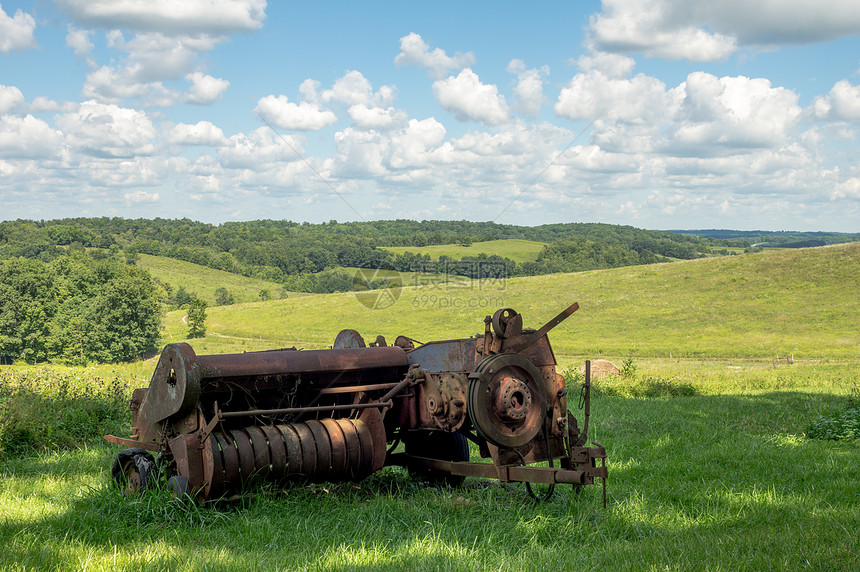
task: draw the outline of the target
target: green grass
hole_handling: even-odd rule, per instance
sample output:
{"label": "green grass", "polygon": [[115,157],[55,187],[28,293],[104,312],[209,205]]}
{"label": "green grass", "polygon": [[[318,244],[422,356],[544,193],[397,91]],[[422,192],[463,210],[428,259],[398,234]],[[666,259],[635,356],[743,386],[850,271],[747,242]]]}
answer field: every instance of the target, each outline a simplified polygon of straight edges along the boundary
{"label": "green grass", "polygon": [[[391,340],[401,333],[422,341],[470,336],[483,330],[483,318],[501,307],[511,307],[523,314],[526,326],[539,327],[576,300],[582,308],[551,332],[551,341],[560,361],[576,356],[703,358],[757,358],[769,364],[774,360],[860,359],[860,328],[856,327],[860,309],[860,243],[810,249],[799,249],[577,273],[436,285],[402,289],[395,304],[383,309],[369,309],[352,293],[315,295],[208,309],[208,338],[194,342],[205,354],[295,346],[308,349],[328,347],[339,330],[352,327],[372,341],[378,333]],[[181,311],[167,315],[164,341],[178,341],[186,336]]]}
{"label": "green grass", "polygon": [[[226,288],[233,296],[236,303],[260,301],[260,291],[266,289],[272,298],[278,298],[284,288],[278,283],[244,276],[170,258],[140,254],[137,266],[146,270],[154,277],[165,283],[170,284],[175,292],[180,286],[207,302],[210,307],[215,305],[215,290],[220,287]],[[297,294],[289,292],[290,297]]]}
{"label": "green grass", "polygon": [[434,259],[438,259],[441,255],[445,255],[457,260],[465,256],[476,256],[482,253],[489,255],[497,255],[508,258],[518,263],[534,261],[545,246],[545,243],[518,239],[502,239],[473,243],[469,246],[462,246],[457,244],[437,245],[422,247],[379,247],[400,254],[410,252],[423,255],[428,254]]}
{"label": "green grass", "polygon": [[[800,429],[818,414],[838,406],[842,399],[823,388],[777,390],[765,383],[755,391],[658,399],[598,398],[593,402],[592,437],[607,445],[610,473],[607,510],[600,508],[600,487],[590,487],[578,498],[563,486],[549,503],[533,505],[521,487],[468,478],[462,489],[433,488],[410,479],[403,471],[390,467],[358,483],[270,486],[239,505],[203,510],[173,502],[165,490],[129,498],[110,485],[109,468],[117,448],[97,443],[82,449],[0,461],[0,565],[3,569],[146,570],[152,569],[299,570],[385,569],[390,570],[561,570],[587,568],[646,570],[857,569],[860,546],[855,530],[860,514],[860,447],[855,443],[806,441]],[[791,385],[802,387],[810,381],[803,375]]]}

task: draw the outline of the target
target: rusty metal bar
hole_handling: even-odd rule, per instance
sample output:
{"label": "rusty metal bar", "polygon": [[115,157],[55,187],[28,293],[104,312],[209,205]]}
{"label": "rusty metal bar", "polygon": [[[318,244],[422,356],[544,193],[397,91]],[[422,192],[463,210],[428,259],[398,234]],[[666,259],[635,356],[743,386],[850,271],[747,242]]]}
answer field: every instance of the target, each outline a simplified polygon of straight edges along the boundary
{"label": "rusty metal bar", "polygon": [[216,416],[220,419],[253,416],[259,415],[261,416],[287,414],[297,414],[336,411],[342,411],[356,409],[376,408],[391,407],[391,401],[386,402],[378,401],[376,402],[353,404],[342,404],[323,406],[302,407],[261,410],[233,411],[229,412],[218,411]]}
{"label": "rusty metal bar", "polygon": [[590,410],[591,373],[591,360],[585,360],[585,379],[581,391],[582,399],[581,408],[584,412],[584,421],[582,434],[580,436],[579,440],[583,445],[587,440],[589,426]]}
{"label": "rusty metal bar", "polygon": [[202,378],[241,377],[303,373],[338,372],[360,371],[369,369],[395,367],[406,368],[408,364],[406,354],[401,348],[394,346],[376,348],[340,349],[336,351],[326,350],[253,352],[242,354],[232,354],[196,356],[197,362],[196,366]]}
{"label": "rusty metal bar", "polygon": [[[395,396],[401,392],[407,387],[414,381],[411,375],[408,375],[391,389],[381,398],[380,397],[379,402],[386,402],[392,404],[391,399]],[[392,405],[387,406],[391,407]]]}
{"label": "rusty metal bar", "polygon": [[322,395],[331,394],[353,393],[371,391],[377,390],[390,389],[397,386],[397,383],[380,383],[382,384],[359,385],[352,386],[330,387],[320,389],[318,393]]}
{"label": "rusty metal bar", "polygon": [[493,464],[485,463],[460,462],[440,460],[401,454],[391,456],[390,460],[405,464],[416,463],[429,468],[447,472],[453,475],[482,478],[497,479],[503,482],[528,482],[540,484],[584,484],[587,476],[599,476],[599,470],[593,475],[588,471],[544,467],[524,466],[497,466]]}
{"label": "rusty metal bar", "polygon": [[554,318],[548,322],[538,330],[523,340],[509,345],[505,344],[505,351],[521,352],[535,343],[539,340],[551,330],[580,308],[578,303],[574,302],[573,304],[560,313]]}
{"label": "rusty metal bar", "polygon": [[151,451],[157,452],[161,450],[160,446],[156,443],[144,442],[119,437],[112,435],[104,435],[103,438],[108,442],[126,447],[135,448],[140,448]]}

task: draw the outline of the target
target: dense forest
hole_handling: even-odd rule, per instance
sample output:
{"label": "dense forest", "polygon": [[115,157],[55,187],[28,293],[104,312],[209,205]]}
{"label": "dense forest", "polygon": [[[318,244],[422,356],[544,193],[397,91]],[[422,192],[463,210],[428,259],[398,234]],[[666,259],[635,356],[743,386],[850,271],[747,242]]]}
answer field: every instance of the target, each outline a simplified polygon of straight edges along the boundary
{"label": "dense forest", "polygon": [[672,232],[701,237],[745,242],[756,248],[800,248],[824,246],[826,245],[860,241],[860,233],[844,233],[816,231],[812,232],[778,231],[769,232],[765,231],[743,231],[719,229],[710,229],[708,230],[698,230],[670,231]]}

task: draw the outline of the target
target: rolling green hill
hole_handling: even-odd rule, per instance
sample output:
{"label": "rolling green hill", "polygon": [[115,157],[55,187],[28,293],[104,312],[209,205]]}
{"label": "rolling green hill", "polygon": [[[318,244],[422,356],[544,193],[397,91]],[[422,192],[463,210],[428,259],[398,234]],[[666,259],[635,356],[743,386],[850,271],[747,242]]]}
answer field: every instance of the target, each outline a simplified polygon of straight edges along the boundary
{"label": "rolling green hill", "polygon": [[140,254],[136,266],[146,270],[155,278],[164,283],[168,284],[175,290],[181,286],[205,301],[210,306],[215,306],[215,290],[220,287],[227,288],[236,303],[258,301],[262,290],[268,290],[272,298],[280,297],[283,289],[281,285],[275,282],[252,278],[187,262],[165,257]]}
{"label": "rolling green hill", "polygon": [[532,262],[536,260],[539,253],[543,250],[545,243],[527,240],[515,239],[500,239],[473,243],[469,246],[463,246],[458,244],[436,245],[420,247],[412,246],[388,247],[381,248],[398,254],[402,254],[408,251],[417,254],[429,254],[434,260],[444,255],[457,260],[467,256],[476,256],[480,254],[496,255],[519,262]]}
{"label": "rolling green hill", "polygon": [[[856,326],[860,308],[860,242],[820,248],[789,250],[577,273],[518,278],[501,281],[471,281],[466,285],[436,285],[402,289],[395,304],[383,309],[369,309],[352,293],[317,295],[209,309],[208,338],[193,341],[198,353],[218,353],[278,347],[320,348],[329,346],[340,329],[355,328],[371,341],[379,333],[391,340],[400,333],[423,341],[468,336],[483,330],[483,317],[502,307],[512,307],[524,315],[525,326],[538,327],[575,300],[582,308],[552,332],[551,339],[558,356],[747,357],[860,358],[860,329]],[[165,342],[184,338],[183,312],[173,312],[166,319]]]}

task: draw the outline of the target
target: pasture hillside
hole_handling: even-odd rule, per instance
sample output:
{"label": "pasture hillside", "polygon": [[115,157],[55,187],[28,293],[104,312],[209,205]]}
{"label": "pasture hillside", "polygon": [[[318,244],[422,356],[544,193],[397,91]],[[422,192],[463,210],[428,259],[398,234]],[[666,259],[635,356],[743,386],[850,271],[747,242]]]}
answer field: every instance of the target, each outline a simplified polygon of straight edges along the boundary
{"label": "pasture hillside", "polygon": [[[523,313],[526,326],[538,327],[576,300],[582,309],[553,331],[551,338],[558,356],[727,357],[857,358],[860,336],[856,321],[860,311],[860,242],[819,248],[788,250],[577,273],[432,285],[372,294],[370,300],[351,293],[339,293],[211,308],[207,322],[208,338],[193,342],[200,354],[295,346],[308,349],[328,347],[341,328],[355,328],[371,341],[379,333],[391,340],[400,333],[423,341],[473,335],[482,330],[484,316],[506,306]],[[164,341],[176,341],[185,337],[182,311],[167,314]]]}
{"label": "pasture hillside", "polygon": [[284,287],[275,282],[249,277],[167,257],[140,254],[136,266],[146,270],[161,282],[169,285],[175,291],[180,287],[202,299],[210,306],[216,305],[215,290],[220,287],[226,288],[236,303],[258,301],[262,290],[267,290],[272,298],[279,298]]}
{"label": "pasture hillside", "polygon": [[528,240],[514,239],[502,239],[489,241],[476,242],[467,246],[459,244],[436,245],[426,246],[402,246],[380,247],[400,255],[406,252],[423,255],[430,255],[432,259],[437,259],[442,256],[447,256],[458,261],[465,256],[477,257],[481,254],[496,255],[513,260],[518,263],[535,261],[546,245],[545,243]]}

